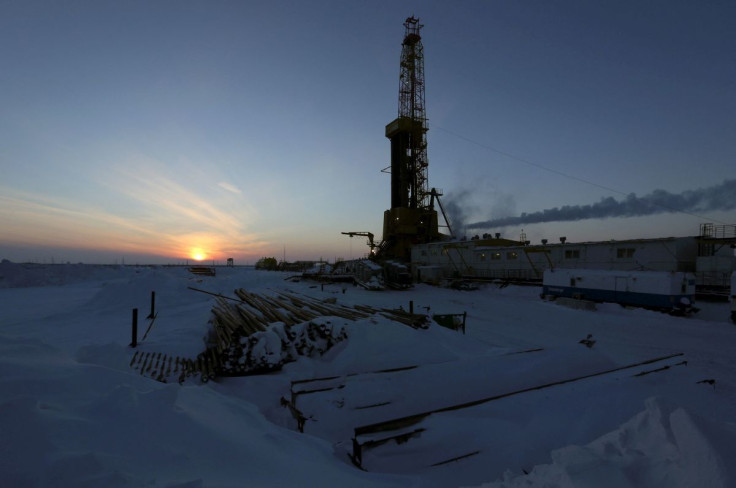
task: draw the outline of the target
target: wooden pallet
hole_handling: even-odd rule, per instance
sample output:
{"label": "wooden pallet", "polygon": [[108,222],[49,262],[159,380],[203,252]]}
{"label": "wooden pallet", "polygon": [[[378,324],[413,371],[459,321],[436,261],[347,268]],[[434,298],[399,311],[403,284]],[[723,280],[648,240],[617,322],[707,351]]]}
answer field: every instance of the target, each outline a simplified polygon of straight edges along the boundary
{"label": "wooden pallet", "polygon": [[182,384],[190,378],[197,378],[204,383],[214,378],[219,367],[219,361],[217,355],[211,350],[207,350],[195,359],[184,358],[159,352],[149,352],[135,351],[129,366],[141,374],[157,381],[165,383],[176,382]]}

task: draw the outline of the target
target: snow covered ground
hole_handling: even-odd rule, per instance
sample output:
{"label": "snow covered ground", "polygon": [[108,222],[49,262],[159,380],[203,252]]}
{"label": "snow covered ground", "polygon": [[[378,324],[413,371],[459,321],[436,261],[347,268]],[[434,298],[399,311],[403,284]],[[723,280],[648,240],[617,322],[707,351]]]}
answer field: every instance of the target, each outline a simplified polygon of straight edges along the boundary
{"label": "snow covered ground", "polygon": [[[729,458],[736,450],[736,332],[726,303],[697,303],[701,310],[695,317],[673,317],[661,313],[602,303],[595,311],[566,308],[539,298],[540,287],[484,285],[472,292],[418,286],[408,291],[372,292],[350,286],[285,281],[288,275],[246,268],[218,268],[216,277],[195,276],[182,267],[110,267],[87,265],[25,265],[0,263],[0,485],[11,487],[216,487],[279,486],[706,487],[736,487],[736,468]],[[215,297],[188,289],[192,286],[231,297],[236,287],[266,295],[281,291],[321,299],[334,298],[338,304],[407,309],[412,300],[415,312],[445,314],[467,312],[467,334],[432,325],[427,329],[414,329],[377,314],[356,321],[332,317],[328,320],[345,327],[349,337],[321,357],[303,358],[267,375],[163,384],[131,368],[131,308],[140,309],[139,337],[145,332],[151,291],[156,291],[158,319],[138,351],[193,357],[202,351]],[[414,419],[384,431],[368,431],[356,436],[355,429],[401,417]],[[306,417],[303,434],[282,399],[291,399]],[[361,471],[351,460],[354,436],[361,445]],[[595,344],[590,348],[578,342],[591,334]],[[651,359],[679,355],[661,361],[624,368]],[[540,389],[532,388],[580,377],[585,378]],[[406,436],[373,445],[369,442],[402,434]]]}

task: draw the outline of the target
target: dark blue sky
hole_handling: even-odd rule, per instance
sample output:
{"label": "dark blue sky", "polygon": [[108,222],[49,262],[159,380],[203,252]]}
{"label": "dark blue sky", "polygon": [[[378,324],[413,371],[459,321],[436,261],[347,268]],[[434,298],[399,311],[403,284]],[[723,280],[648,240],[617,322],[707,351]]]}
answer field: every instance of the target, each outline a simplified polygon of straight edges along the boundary
{"label": "dark blue sky", "polygon": [[[397,113],[399,60],[404,18],[414,14],[423,22],[430,185],[444,190],[446,199],[460,209],[467,224],[569,205],[581,205],[662,189],[674,193],[720,185],[736,169],[736,35],[735,2],[625,1],[563,1],[412,2],[172,2],[0,2],[0,227],[0,256],[16,260],[48,258],[79,260],[147,254],[170,259],[189,257],[198,249],[212,259],[236,258],[245,261],[286,252],[289,259],[355,257],[366,251],[362,242],[340,235],[340,231],[365,230],[381,235],[383,211],[389,206],[388,177],[379,170],[388,165],[389,149],[383,128]],[[567,235],[570,240],[582,240],[696,234],[701,221],[736,222],[733,210],[528,225],[524,230],[532,240]],[[499,230],[515,238],[522,228],[510,227]]]}

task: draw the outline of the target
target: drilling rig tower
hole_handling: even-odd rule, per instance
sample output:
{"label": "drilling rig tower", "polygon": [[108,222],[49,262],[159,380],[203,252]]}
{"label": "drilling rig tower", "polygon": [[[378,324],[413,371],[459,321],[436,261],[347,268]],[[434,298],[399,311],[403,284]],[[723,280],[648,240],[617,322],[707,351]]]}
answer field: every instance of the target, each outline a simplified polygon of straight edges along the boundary
{"label": "drilling rig tower", "polygon": [[411,247],[416,244],[430,242],[440,238],[437,213],[434,209],[434,199],[437,193],[434,189],[428,190],[426,133],[428,129],[425,106],[424,59],[420,31],[423,26],[416,17],[408,17],[404,23],[405,31],[400,62],[400,73],[398,117],[387,125],[385,133],[391,144],[391,208],[384,213],[383,241],[379,250],[379,257],[409,261]]}

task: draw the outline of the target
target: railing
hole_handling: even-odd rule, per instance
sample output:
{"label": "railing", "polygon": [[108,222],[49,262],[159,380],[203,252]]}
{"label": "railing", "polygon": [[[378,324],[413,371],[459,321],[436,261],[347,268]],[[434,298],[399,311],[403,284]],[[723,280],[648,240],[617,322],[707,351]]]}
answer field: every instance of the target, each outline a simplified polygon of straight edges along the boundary
{"label": "railing", "polygon": [[736,224],[731,224],[715,225],[711,223],[700,224],[700,237],[710,238],[711,239],[736,239]]}

